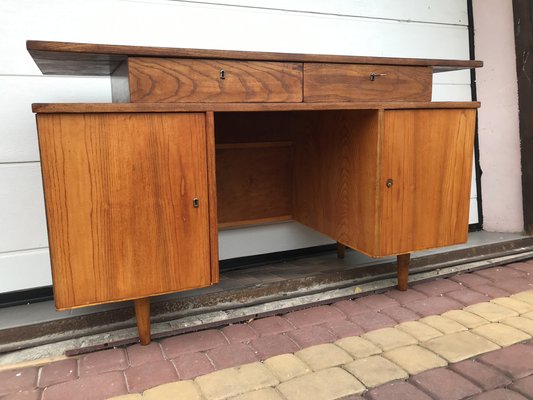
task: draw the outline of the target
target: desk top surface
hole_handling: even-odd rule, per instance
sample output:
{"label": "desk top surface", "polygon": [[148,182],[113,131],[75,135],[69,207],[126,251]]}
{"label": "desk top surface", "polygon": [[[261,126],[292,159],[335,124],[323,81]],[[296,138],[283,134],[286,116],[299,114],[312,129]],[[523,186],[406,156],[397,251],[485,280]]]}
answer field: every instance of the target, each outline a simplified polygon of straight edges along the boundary
{"label": "desk top surface", "polygon": [[27,49],[43,74],[60,75],[111,75],[123,61],[132,56],[139,57],[188,58],[239,60],[250,61],[316,62],[385,65],[420,66],[432,67],[434,72],[439,72],[480,67],[483,65],[482,61],[472,60],[454,60],[353,56],[260,52],[173,48],[77,43],[41,41],[27,41]]}
{"label": "desk top surface", "polygon": [[32,105],[33,112],[38,113],[157,113],[180,112],[204,112],[208,111],[219,112],[242,112],[275,111],[356,110],[383,110],[406,109],[455,109],[476,108],[480,107],[480,102],[344,102],[340,103],[54,103],[50,104],[44,103],[37,103]]}

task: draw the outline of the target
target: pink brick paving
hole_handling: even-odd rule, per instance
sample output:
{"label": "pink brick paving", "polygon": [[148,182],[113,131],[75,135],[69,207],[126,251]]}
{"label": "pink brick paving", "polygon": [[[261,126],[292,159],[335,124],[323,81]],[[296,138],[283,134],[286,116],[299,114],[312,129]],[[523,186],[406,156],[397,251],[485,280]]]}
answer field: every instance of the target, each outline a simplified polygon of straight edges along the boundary
{"label": "pink brick paving", "polygon": [[129,366],[134,367],[151,362],[163,360],[164,358],[163,353],[160,346],[158,342],[154,342],[146,346],[143,346],[139,344],[130,346],[127,349],[127,357],[129,361]]}
{"label": "pink brick paving", "polygon": [[457,282],[466,287],[471,288],[475,286],[490,284],[492,280],[485,278],[478,274],[470,273],[466,274],[461,274],[453,276],[448,279]]}
{"label": "pink brick paving", "polygon": [[185,380],[194,378],[198,376],[207,374],[214,371],[215,369],[213,361],[207,357],[206,353],[199,352],[182,355],[172,360],[173,363],[178,373],[180,379]]}
{"label": "pink brick paving", "polygon": [[510,295],[511,293],[507,291],[489,284],[485,284],[487,285],[483,285],[473,286],[472,288],[473,290],[478,292],[484,294],[490,298],[504,297]]}
{"label": "pink brick paving", "polygon": [[365,332],[378,329],[392,326],[396,325],[396,321],[385,314],[377,311],[368,311],[370,312],[363,313],[356,316],[348,317],[351,322],[355,324],[360,326]]}
{"label": "pink brick paving", "polygon": [[104,352],[94,352],[80,359],[78,365],[79,376],[81,377],[99,374],[112,371],[120,371],[126,369],[128,365],[125,349],[112,349]]}
{"label": "pink brick paving", "polygon": [[[269,317],[260,319],[251,322],[250,328],[255,334],[253,338],[260,336],[265,336],[283,333],[295,329],[294,325],[285,318],[278,316]],[[242,326],[242,324],[238,324],[240,325],[235,326]]]}
{"label": "pink brick paving", "polygon": [[352,317],[356,317],[361,314],[362,314],[374,311],[365,305],[355,301],[349,300],[343,300],[332,304],[332,308],[333,307],[341,311],[345,315],[349,318]]}
{"label": "pink brick paving", "polygon": [[482,392],[482,389],[461,375],[447,368],[436,368],[411,377],[410,382],[435,399],[442,400],[457,400],[470,397],[474,395]]}
{"label": "pink brick paving", "polygon": [[412,311],[407,308],[400,306],[392,306],[381,310],[381,313],[386,315],[394,320],[398,323],[401,323],[409,321],[417,320],[421,317],[413,311]]}
{"label": "pink brick paving", "polygon": [[212,363],[215,369],[222,369],[259,361],[258,354],[249,346],[243,343],[237,343],[233,344],[230,344],[226,346],[222,346],[209,350],[206,354],[209,359]]}
{"label": "pink brick paving", "polygon": [[489,391],[501,387],[505,387],[512,383],[511,378],[491,365],[478,362],[480,360],[467,360],[450,365],[451,369],[469,380],[486,391]]}
{"label": "pink brick paving", "polygon": [[38,387],[43,388],[59,383],[76,379],[78,378],[78,367],[77,360],[73,359],[69,359],[67,360],[61,361],[46,365],[41,368],[38,381]]}
{"label": "pink brick paving", "polygon": [[172,382],[179,379],[175,366],[171,361],[163,360],[128,368],[124,370],[124,372],[128,391],[133,393],[142,392],[147,389],[163,384]]}
{"label": "pink brick paving", "polygon": [[[239,324],[187,334],[156,341],[146,347],[138,345],[96,352],[79,358],[55,362],[39,368],[29,368],[0,372],[0,400],[22,399],[53,400],[71,399],[95,400],[128,393],[135,393],[160,384],[181,379],[189,379],[220,369],[264,359],[279,354],[297,351],[302,348],[315,344],[332,342],[342,337],[359,335],[370,330],[394,326],[398,323],[461,308],[467,305],[533,288],[533,260],[412,285],[408,292],[390,290],[384,293],[288,313],[283,315],[255,320],[248,324]],[[352,396],[345,399],[450,399],[471,398],[479,400],[533,398],[533,342],[515,345],[443,368],[426,371],[407,380],[389,383],[366,392],[363,397]]]}
{"label": "pink brick paving", "polygon": [[384,294],[374,294],[376,295],[362,297],[358,299],[354,300],[354,302],[368,307],[373,310],[378,311],[388,308],[398,306],[399,304],[397,301],[389,297]]}
{"label": "pink brick paving", "polygon": [[533,398],[533,376],[529,376],[519,380],[513,383],[510,387],[513,390],[517,392],[530,399]]}
{"label": "pink brick paving", "polygon": [[396,381],[378,387],[371,390],[366,394],[366,399],[377,400],[391,399],[395,398],[398,399],[421,400],[432,400],[432,398],[409,382],[401,381]]}
{"label": "pink brick paving", "polygon": [[446,296],[451,298],[456,301],[466,306],[482,302],[489,301],[490,299],[488,296],[468,288],[463,288],[463,289],[450,292],[447,293]]}
{"label": "pink brick paving", "polygon": [[335,337],[340,338],[351,336],[358,336],[366,332],[360,326],[350,321],[346,320],[339,321],[334,321],[326,324],[320,325],[328,329],[328,331],[332,333]]}
{"label": "pink brick paving", "polygon": [[331,333],[327,327],[327,323],[323,325],[319,325],[311,326],[305,328],[301,328],[288,332],[287,335],[301,348],[309,347],[318,344],[334,342],[338,338],[332,333]]}

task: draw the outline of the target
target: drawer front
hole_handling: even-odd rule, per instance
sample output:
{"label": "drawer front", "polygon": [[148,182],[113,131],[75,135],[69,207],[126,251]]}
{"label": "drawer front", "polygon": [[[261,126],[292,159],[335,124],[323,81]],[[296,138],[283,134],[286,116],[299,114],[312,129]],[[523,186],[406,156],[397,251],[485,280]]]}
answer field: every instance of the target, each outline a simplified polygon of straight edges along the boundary
{"label": "drawer front", "polygon": [[304,101],[309,102],[375,101],[431,101],[432,77],[432,67],[424,67],[367,65],[312,63],[304,63]]}
{"label": "drawer front", "polygon": [[209,60],[185,59],[138,58],[129,58],[129,79],[131,102],[302,102],[302,63]]}

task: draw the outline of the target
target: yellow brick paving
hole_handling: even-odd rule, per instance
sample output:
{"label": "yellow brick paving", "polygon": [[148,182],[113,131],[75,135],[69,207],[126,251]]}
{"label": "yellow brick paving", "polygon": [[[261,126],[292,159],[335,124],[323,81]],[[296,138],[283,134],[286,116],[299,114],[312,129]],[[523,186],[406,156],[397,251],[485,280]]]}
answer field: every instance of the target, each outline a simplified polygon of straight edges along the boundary
{"label": "yellow brick paving", "polygon": [[279,355],[263,361],[217,371],[196,378],[162,385],[148,390],[141,394],[132,394],[116,397],[111,400],[226,400],[333,400],[362,393],[368,389],[396,380],[404,379],[427,370],[445,366],[520,342],[531,339],[533,334],[533,289],[507,297],[503,297],[455,310],[386,328],[368,332],[360,336],[344,338],[332,343],[309,347],[292,354]]}

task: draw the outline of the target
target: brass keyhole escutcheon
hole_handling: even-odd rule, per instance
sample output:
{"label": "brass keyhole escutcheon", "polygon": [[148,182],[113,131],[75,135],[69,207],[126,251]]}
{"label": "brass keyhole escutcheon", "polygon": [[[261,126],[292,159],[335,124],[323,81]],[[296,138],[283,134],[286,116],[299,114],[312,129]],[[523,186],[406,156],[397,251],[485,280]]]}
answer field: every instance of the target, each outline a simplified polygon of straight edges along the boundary
{"label": "brass keyhole escutcheon", "polygon": [[386,76],[386,74],[384,73],[371,73],[369,77],[370,79],[370,81],[375,81],[377,77]]}
{"label": "brass keyhole escutcheon", "polygon": [[220,79],[223,80],[225,79],[225,71],[222,69],[221,68],[219,75]]}
{"label": "brass keyhole escutcheon", "polygon": [[386,183],[386,187],[389,188],[391,188],[393,185],[393,179],[389,179],[391,178],[387,179]]}
{"label": "brass keyhole escutcheon", "polygon": [[194,208],[198,208],[199,206],[199,200],[198,198],[194,198],[193,201],[193,206]]}

